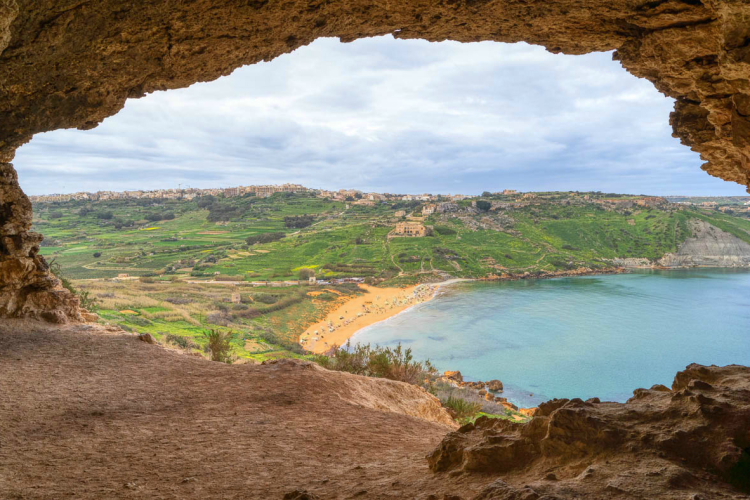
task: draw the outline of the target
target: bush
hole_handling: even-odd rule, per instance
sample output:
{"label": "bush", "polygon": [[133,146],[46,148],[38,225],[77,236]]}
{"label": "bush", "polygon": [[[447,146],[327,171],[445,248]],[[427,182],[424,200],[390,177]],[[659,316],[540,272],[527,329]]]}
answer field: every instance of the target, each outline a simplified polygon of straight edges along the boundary
{"label": "bush", "polygon": [[452,395],[442,402],[445,407],[452,410],[455,419],[460,421],[472,418],[473,417],[482,410],[482,405],[476,402],[472,402]]}
{"label": "bush", "polygon": [[94,258],[100,258],[102,256],[102,252],[95,252],[93,255]]}
{"label": "bush", "polygon": [[165,299],[165,301],[169,302],[176,305],[181,305],[188,304],[194,302],[192,299],[184,297],[170,297]]}
{"label": "bush", "polygon": [[283,348],[297,354],[307,354],[307,352],[299,343],[291,341],[281,337],[271,330],[265,330],[259,334],[260,338],[267,343],[283,347]]}
{"label": "bush", "polygon": [[483,200],[480,200],[476,202],[476,208],[480,210],[481,211],[485,211],[485,212],[490,210],[492,206],[491,202]]}
{"label": "bush", "polygon": [[213,324],[221,326],[228,326],[230,319],[226,313],[218,311],[220,312],[214,312],[208,315],[207,322]]}
{"label": "bush", "polygon": [[233,363],[236,358],[232,352],[231,340],[232,340],[234,336],[233,332],[229,331],[222,332],[222,331],[212,329],[202,332],[207,341],[206,351],[210,354],[210,359],[213,361],[221,362],[229,364]]}
{"label": "bush", "polygon": [[314,222],[315,218],[313,215],[302,215],[298,216],[288,216],[284,217],[285,226],[288,228],[304,228],[310,226]]}
{"label": "bush", "polygon": [[259,294],[253,296],[256,302],[260,302],[264,304],[273,304],[279,301],[279,297],[274,295],[268,294]]}
{"label": "bush", "polygon": [[53,260],[49,263],[51,273],[57,277],[61,282],[62,286],[79,298],[81,307],[89,311],[95,311],[96,308],[99,301],[94,297],[90,295],[88,291],[76,289],[72,284],[65,276],[59,263],[58,263]]}
{"label": "bush", "polygon": [[166,334],[165,338],[167,342],[174,344],[183,349],[195,349],[199,348],[198,344],[197,344],[187,337],[171,334]]}
{"label": "bush", "polygon": [[313,355],[313,360],[328,369],[375,377],[384,378],[420,385],[425,379],[436,374],[437,370],[433,367],[429,361],[423,362],[414,361],[411,349],[404,350],[400,344],[394,349],[387,347],[365,345],[357,344],[353,349],[348,342],[345,349],[334,346],[331,351],[331,355]]}
{"label": "bush", "polygon": [[63,213],[60,211],[49,212],[49,218],[52,219],[59,219],[63,217]]}
{"label": "bush", "polygon": [[263,233],[251,236],[246,239],[246,243],[249,245],[253,245],[259,243],[268,243],[280,240],[286,236],[286,234],[281,232],[274,232],[272,233]]}
{"label": "bush", "polygon": [[152,325],[153,323],[149,320],[145,318],[136,316],[128,317],[127,321],[138,326],[142,326],[143,327]]}
{"label": "bush", "polygon": [[315,276],[315,273],[314,269],[307,268],[303,268],[299,270],[299,279],[302,280],[307,280],[310,278]]}
{"label": "bush", "polygon": [[457,231],[449,227],[445,226],[435,226],[434,229],[439,235],[447,236],[448,235],[453,235],[457,234]]}

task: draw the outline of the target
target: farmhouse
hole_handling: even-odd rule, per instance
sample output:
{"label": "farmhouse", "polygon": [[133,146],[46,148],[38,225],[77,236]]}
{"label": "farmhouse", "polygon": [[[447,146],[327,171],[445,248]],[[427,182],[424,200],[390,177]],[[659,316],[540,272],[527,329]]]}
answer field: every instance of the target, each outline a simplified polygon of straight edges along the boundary
{"label": "farmhouse", "polygon": [[421,223],[417,222],[407,221],[409,222],[402,222],[397,224],[395,230],[391,233],[396,236],[419,237],[427,236],[427,229],[425,225]]}

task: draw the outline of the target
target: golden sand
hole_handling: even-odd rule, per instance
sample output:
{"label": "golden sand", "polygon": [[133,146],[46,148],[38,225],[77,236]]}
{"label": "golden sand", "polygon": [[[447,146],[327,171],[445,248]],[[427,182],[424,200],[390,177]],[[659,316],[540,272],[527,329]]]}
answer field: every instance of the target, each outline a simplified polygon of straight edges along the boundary
{"label": "golden sand", "polygon": [[327,315],[325,319],[309,327],[300,337],[300,342],[307,350],[317,353],[325,352],[335,345],[342,346],[358,331],[366,327],[389,318],[417,304],[431,300],[434,296],[439,284],[410,286],[401,288],[378,288],[366,285],[359,285],[366,293],[360,296],[340,299],[339,304]]}

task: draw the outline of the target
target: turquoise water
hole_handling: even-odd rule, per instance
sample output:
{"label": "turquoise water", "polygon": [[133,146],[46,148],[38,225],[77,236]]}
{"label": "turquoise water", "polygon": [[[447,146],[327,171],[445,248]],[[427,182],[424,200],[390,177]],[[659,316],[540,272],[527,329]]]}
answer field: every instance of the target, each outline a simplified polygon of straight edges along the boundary
{"label": "turquoise water", "polygon": [[468,380],[502,379],[510,400],[525,407],[552,398],[599,397],[603,400],[625,401],[634,389],[660,383],[670,386],[676,372],[693,362],[710,365],[741,364],[750,365],[750,272],[727,270],[691,270],[635,272],[631,274],[489,283],[462,283],[445,287],[436,299],[359,332],[351,342],[411,347],[418,358],[429,359],[441,370],[460,370]]}

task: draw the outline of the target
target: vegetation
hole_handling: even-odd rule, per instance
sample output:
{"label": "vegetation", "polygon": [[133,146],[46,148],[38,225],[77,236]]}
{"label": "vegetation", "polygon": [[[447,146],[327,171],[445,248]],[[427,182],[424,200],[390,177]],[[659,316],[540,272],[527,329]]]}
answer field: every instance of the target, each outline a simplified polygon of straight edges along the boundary
{"label": "vegetation", "polygon": [[210,356],[210,360],[229,364],[233,363],[236,358],[232,352],[232,345],[231,341],[234,334],[230,331],[223,331],[211,329],[204,332],[203,334],[207,341],[206,345],[206,349]]}
{"label": "vegetation", "polygon": [[50,266],[50,270],[60,281],[63,287],[78,297],[81,305],[83,308],[93,312],[97,307],[98,300],[94,297],[86,290],[78,290],[65,275],[60,264],[53,259],[49,264]]}
{"label": "vegetation", "polygon": [[414,360],[411,349],[403,349],[400,344],[394,348],[356,344],[355,348],[348,344],[343,348],[335,347],[330,355],[316,355],[311,358],[324,367],[332,370],[343,371],[360,375],[384,378],[410,383],[416,385],[421,385],[424,380],[434,376],[438,373],[429,361],[419,362]]}
{"label": "vegetation", "polygon": [[[149,332],[160,341],[202,350],[208,343],[202,332],[208,329],[236,332],[230,340],[235,355],[261,361],[275,357],[305,355],[296,339],[311,321],[318,321],[342,297],[363,292],[354,285],[330,284],[312,294],[306,283],[311,275],[322,281],[356,277],[379,286],[401,286],[448,276],[475,278],[491,275],[525,275],[584,267],[596,269],[611,266],[612,259],[625,257],[655,259],[675,250],[691,233],[691,220],[703,220],[750,242],[750,220],[712,210],[678,206],[612,208],[593,202],[603,197],[626,200],[629,196],[598,193],[583,194],[541,193],[534,203],[514,203],[517,197],[488,193],[481,199],[453,202],[451,212],[432,214],[423,221],[435,231],[423,238],[389,237],[397,220],[394,212],[420,213],[423,201],[396,201],[364,206],[318,198],[311,194],[279,193],[268,198],[205,196],[193,200],[145,199],[35,203],[34,229],[46,235],[40,252],[54,263],[53,270],[80,296],[86,308],[97,306],[102,319],[141,333]],[[355,359],[339,359],[321,362],[356,366]],[[233,294],[240,294],[240,303],[233,302]]]}
{"label": "vegetation", "polygon": [[444,406],[452,411],[456,420],[463,421],[474,418],[482,411],[482,404],[476,402],[472,402],[462,398],[451,395],[443,401],[442,400]]}

